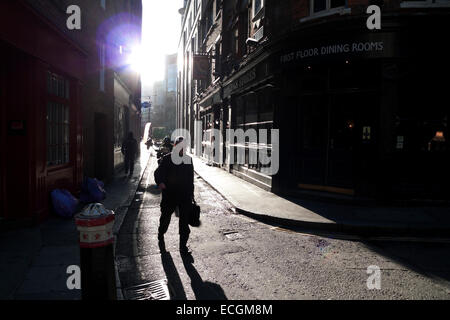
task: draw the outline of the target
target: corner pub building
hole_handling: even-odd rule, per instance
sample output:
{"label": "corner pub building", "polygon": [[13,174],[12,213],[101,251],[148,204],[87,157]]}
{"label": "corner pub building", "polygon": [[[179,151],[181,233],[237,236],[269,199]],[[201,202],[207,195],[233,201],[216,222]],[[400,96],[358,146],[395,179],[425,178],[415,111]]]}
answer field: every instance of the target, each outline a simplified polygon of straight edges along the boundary
{"label": "corner pub building", "polygon": [[[381,202],[396,200],[450,200],[450,151],[448,123],[450,108],[448,96],[450,63],[447,47],[450,19],[448,5],[431,1],[429,6],[422,6],[413,1],[385,1],[382,7],[382,30],[369,30],[366,26],[368,3],[360,4],[355,1],[346,2],[341,11],[319,18],[312,16],[308,6],[295,10],[275,10],[276,3],[265,1],[265,28],[272,37],[261,42],[241,66],[240,70],[223,81],[222,112],[226,117],[220,127],[227,127],[228,121],[233,129],[275,128],[280,130],[280,170],[274,177],[265,176],[262,168],[249,165],[226,166],[229,171],[259,185],[268,186],[272,192],[282,195],[327,195],[355,199],[374,199]],[[295,27],[285,28],[286,21],[291,21],[297,11]]]}
{"label": "corner pub building", "polygon": [[[281,154],[280,189],[316,190],[377,199],[449,199],[449,140],[448,122],[450,107],[447,94],[448,82],[444,80],[450,71],[448,56],[443,49],[443,39],[438,37],[439,31],[450,30],[449,15],[401,16],[395,17],[385,17],[382,22],[384,27],[378,32],[370,32],[359,27],[364,25],[364,21],[343,21],[327,24],[325,32],[318,27],[305,33],[294,34],[288,42],[295,45],[279,55],[279,82],[275,85],[281,89],[278,110],[277,126],[281,129]],[[295,60],[285,60],[290,51],[295,52]]]}

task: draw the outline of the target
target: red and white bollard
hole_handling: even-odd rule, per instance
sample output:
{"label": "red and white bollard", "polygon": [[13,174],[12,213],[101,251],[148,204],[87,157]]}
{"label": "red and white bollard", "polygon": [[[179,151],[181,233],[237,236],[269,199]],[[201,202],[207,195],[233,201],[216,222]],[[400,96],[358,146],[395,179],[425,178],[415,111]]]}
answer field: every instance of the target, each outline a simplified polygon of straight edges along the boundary
{"label": "red and white bollard", "polygon": [[82,300],[116,300],[116,285],[114,262],[114,237],[113,233],[114,217],[114,212],[106,209],[100,204],[91,204],[84,209],[82,213],[75,215],[75,220],[79,233],[80,256],[81,264],[81,276]]}

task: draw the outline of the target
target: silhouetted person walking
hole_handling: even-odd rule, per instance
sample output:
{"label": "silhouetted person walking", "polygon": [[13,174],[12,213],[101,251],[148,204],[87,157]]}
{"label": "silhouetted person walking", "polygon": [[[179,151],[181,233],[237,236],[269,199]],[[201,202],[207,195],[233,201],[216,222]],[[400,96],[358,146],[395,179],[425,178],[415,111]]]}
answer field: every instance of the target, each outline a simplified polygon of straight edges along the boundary
{"label": "silhouetted person walking", "polygon": [[133,136],[132,132],[131,131],[128,135],[127,139],[123,142],[121,151],[125,158],[125,174],[129,174],[127,173],[130,172],[129,176],[131,177],[133,175],[134,169],[134,165],[136,158],[138,150],[138,144],[136,140]]}
{"label": "silhouetted person walking", "polygon": [[[164,235],[167,231],[171,220],[171,216],[178,205],[179,211],[179,223],[180,245],[180,252],[185,255],[189,253],[187,246],[190,230],[188,222],[190,213],[192,209],[192,201],[194,194],[194,171],[191,157],[189,164],[183,163],[177,165],[172,160],[172,154],[170,153],[163,157],[161,162],[154,174],[156,183],[162,191],[161,212],[160,223],[158,233],[159,246],[163,253],[165,250]],[[175,146],[184,141],[182,136],[176,139]],[[183,149],[178,155],[183,156]]]}

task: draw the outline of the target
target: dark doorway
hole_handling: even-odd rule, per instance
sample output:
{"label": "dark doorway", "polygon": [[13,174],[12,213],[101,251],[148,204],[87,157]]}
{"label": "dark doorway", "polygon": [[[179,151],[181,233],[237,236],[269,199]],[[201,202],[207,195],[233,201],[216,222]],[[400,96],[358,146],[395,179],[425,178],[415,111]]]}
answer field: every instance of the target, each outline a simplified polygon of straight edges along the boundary
{"label": "dark doorway", "polygon": [[298,128],[299,158],[299,180],[302,184],[321,185],[326,185],[326,165],[328,130],[328,98],[324,95],[312,95],[308,96],[304,96],[300,98],[300,107],[297,111],[299,128]]}
{"label": "dark doorway", "polygon": [[94,122],[95,130],[95,145],[94,143],[95,151],[95,177],[103,181],[107,176],[107,148],[106,150],[107,142],[107,122],[106,115],[99,113],[95,113],[95,118]]}
{"label": "dark doorway", "polygon": [[366,151],[374,149],[377,124],[377,97],[370,93],[344,93],[342,94],[317,94],[301,96],[297,108],[297,140],[296,144],[299,150],[297,164],[297,184],[302,189],[307,189],[340,193],[349,195],[353,195],[354,191],[361,168],[360,164],[367,160],[366,157],[372,157],[374,153]]}
{"label": "dark doorway", "polygon": [[375,155],[375,149],[378,124],[378,100],[377,95],[370,93],[346,93],[332,96],[330,102],[330,125],[328,159],[328,185],[333,186],[353,189],[358,178],[367,176],[367,172],[360,172],[368,169],[363,164],[371,162]]}

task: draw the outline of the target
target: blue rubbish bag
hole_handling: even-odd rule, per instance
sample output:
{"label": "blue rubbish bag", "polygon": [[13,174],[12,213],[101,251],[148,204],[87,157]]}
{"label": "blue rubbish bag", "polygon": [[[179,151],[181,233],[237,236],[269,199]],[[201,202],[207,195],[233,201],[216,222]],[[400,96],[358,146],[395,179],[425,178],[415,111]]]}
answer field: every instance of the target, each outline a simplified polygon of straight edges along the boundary
{"label": "blue rubbish bag", "polygon": [[82,186],[82,190],[81,194],[80,199],[81,202],[87,204],[94,203],[98,203],[102,201],[106,198],[106,192],[104,189],[104,183],[94,178],[95,179],[89,178],[85,178]]}
{"label": "blue rubbish bag", "polygon": [[66,218],[72,218],[77,211],[79,204],[79,200],[73,196],[70,192],[66,190],[57,189],[53,191],[52,190],[51,195],[52,202],[55,212],[60,216]]}

